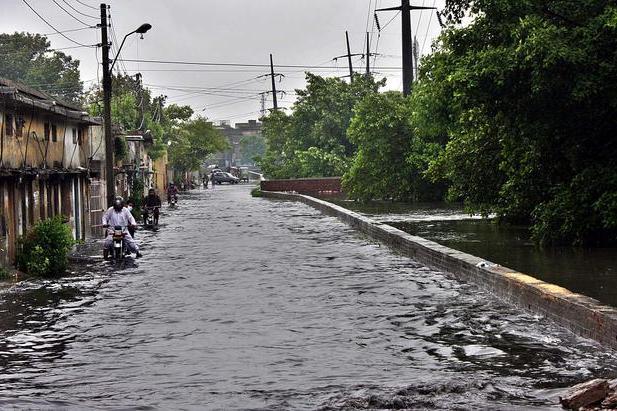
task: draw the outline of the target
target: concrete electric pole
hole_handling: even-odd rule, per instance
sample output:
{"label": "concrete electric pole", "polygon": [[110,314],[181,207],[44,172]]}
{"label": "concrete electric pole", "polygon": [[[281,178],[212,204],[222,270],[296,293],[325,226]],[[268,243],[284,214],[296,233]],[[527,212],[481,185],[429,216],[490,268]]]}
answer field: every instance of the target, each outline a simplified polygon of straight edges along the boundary
{"label": "concrete electric pole", "polygon": [[103,88],[103,104],[104,108],[103,113],[104,128],[105,148],[105,171],[107,198],[108,206],[112,206],[114,201],[115,195],[114,155],[114,150],[111,119],[111,106],[112,82],[109,61],[109,56],[110,44],[108,40],[107,9],[107,4],[101,4],[100,6],[102,50]]}
{"label": "concrete electric pole", "polygon": [[[284,75],[279,73],[275,73],[274,68],[273,60],[273,56],[274,55],[270,54],[270,73],[257,77],[260,78],[267,77],[271,77],[271,87],[272,87],[271,91],[262,94],[262,102],[265,101],[265,94],[272,93],[273,97],[273,110],[276,111],[278,110],[278,99],[276,87],[276,77],[280,78],[285,77]],[[261,109],[266,111],[263,108]]]}
{"label": "concrete electric pole", "polygon": [[275,79],[275,75],[273,61],[273,57],[271,53],[270,55],[270,64],[271,72],[270,72],[272,88],[273,104],[273,108],[274,110],[278,110],[278,104],[276,86]]}

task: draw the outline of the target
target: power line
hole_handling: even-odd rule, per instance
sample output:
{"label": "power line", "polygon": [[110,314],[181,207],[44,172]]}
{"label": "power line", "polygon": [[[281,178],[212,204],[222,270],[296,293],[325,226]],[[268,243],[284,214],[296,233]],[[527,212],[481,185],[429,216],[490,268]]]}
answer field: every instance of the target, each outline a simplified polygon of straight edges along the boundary
{"label": "power line", "polygon": [[[237,67],[256,68],[269,68],[271,65],[263,64],[237,63],[226,63],[204,62],[178,61],[157,60],[139,59],[122,59],[122,61],[129,62],[149,63],[156,64],[165,64],[186,65],[209,66]],[[333,71],[337,69],[334,67],[329,67],[310,65],[277,65],[277,68],[315,69],[330,69]],[[385,70],[400,70],[401,67],[392,67],[375,67],[376,69]]]}
{"label": "power line", "polygon": [[99,11],[98,10],[98,8],[82,2],[83,1],[77,0],[75,0],[76,2],[85,6],[91,9]]}
{"label": "power line", "polygon": [[[60,48],[52,49],[48,49],[44,51],[45,53],[50,52],[55,52],[64,50],[81,48],[88,47],[86,48],[96,47],[94,46],[87,45],[85,46],[72,46]],[[3,55],[14,55],[28,53],[31,51],[29,50],[23,49],[25,50],[15,51],[3,53]]]}
{"label": "power line", "polygon": [[83,47],[98,47],[95,45],[88,45],[78,42],[67,36],[63,33],[57,29],[36,11],[27,1],[28,0],[22,0],[36,15],[52,29],[58,34],[59,34],[66,39],[72,42],[73,43]]}
{"label": "power line", "polygon": [[89,27],[91,26],[87,23],[78,18],[71,13],[62,6],[55,0],[53,0],[51,1],[55,4],[67,14],[74,19],[80,23],[87,27]]}
{"label": "power line", "polygon": [[80,11],[67,2],[67,0],[62,0],[63,2],[73,10],[79,14],[96,20],[99,20],[99,17],[92,16],[84,13]]}
{"label": "power line", "polygon": [[91,29],[95,29],[98,27],[96,26],[91,26],[89,27],[85,27],[72,29],[64,30],[59,33],[55,32],[42,34],[42,36],[47,36],[56,35],[64,33],[74,32],[86,30]]}
{"label": "power line", "polygon": [[[429,23],[428,21],[427,28],[425,38],[424,38],[421,50],[422,53],[424,50],[425,45],[429,35],[429,31],[433,20],[433,10],[431,10],[431,13],[429,17]],[[433,7],[435,7],[436,1],[437,0],[433,0]]]}

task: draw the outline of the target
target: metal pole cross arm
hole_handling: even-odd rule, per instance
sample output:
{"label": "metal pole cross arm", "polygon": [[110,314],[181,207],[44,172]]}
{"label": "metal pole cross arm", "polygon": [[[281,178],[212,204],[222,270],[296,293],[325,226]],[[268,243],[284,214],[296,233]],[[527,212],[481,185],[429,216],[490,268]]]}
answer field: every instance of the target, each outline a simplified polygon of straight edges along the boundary
{"label": "metal pole cross arm", "polygon": [[402,31],[403,85],[403,94],[407,96],[411,94],[411,89],[414,76],[414,64],[412,35],[410,12],[416,10],[436,10],[436,7],[412,6],[410,4],[410,0],[401,0],[401,7],[384,8],[376,11],[401,11]]}

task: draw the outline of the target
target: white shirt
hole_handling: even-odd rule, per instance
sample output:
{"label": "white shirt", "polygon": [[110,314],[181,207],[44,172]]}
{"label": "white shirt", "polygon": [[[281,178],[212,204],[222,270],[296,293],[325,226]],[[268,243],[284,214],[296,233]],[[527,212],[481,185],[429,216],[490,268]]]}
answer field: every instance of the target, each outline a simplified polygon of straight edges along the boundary
{"label": "white shirt", "polygon": [[123,208],[120,212],[116,212],[113,207],[110,207],[105,213],[102,218],[103,225],[108,225],[112,227],[119,226],[123,227],[127,227],[133,225],[137,225],[136,221],[130,212],[127,208]]}

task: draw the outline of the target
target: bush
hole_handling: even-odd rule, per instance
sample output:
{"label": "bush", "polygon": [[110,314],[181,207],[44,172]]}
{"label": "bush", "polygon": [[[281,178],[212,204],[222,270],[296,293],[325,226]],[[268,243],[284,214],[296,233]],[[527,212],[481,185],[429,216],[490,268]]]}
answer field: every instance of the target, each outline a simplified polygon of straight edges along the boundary
{"label": "bush", "polygon": [[20,241],[20,251],[17,260],[17,264],[19,269],[31,275],[43,277],[50,277],[62,275],[66,270],[68,263],[68,254],[71,248],[76,243],[73,239],[71,229],[64,221],[62,215],[38,222]]}
{"label": "bush", "polygon": [[263,197],[263,196],[260,185],[251,190],[251,196],[254,197]]}

